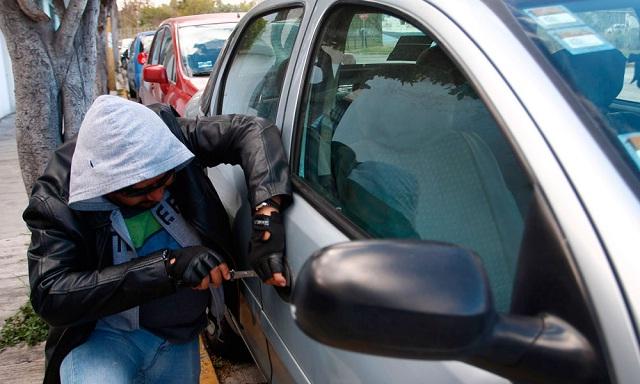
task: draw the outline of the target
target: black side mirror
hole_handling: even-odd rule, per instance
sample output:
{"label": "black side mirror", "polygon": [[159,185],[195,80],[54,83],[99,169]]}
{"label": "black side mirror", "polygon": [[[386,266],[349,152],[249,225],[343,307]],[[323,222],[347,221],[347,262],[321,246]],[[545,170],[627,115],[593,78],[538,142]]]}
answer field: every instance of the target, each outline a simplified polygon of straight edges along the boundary
{"label": "black side mirror", "polygon": [[495,311],[487,277],[479,257],[465,249],[450,244],[410,240],[367,240],[339,244],[320,250],[306,262],[297,278],[292,298],[294,318],[299,327],[312,338],[331,346],[363,353],[405,358],[442,360],[451,359],[463,361],[511,379],[529,382],[592,382],[597,374],[598,359],[590,343],[569,324],[554,316],[546,314],[536,317],[500,315]]}

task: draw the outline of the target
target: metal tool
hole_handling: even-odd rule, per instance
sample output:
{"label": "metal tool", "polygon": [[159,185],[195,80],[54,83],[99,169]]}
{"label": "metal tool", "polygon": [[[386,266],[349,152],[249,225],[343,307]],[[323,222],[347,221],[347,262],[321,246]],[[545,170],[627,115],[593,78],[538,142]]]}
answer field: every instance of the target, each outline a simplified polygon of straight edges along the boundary
{"label": "metal tool", "polygon": [[251,270],[236,271],[232,269],[229,272],[231,276],[231,281],[241,279],[252,277],[258,277],[258,276],[255,271]]}

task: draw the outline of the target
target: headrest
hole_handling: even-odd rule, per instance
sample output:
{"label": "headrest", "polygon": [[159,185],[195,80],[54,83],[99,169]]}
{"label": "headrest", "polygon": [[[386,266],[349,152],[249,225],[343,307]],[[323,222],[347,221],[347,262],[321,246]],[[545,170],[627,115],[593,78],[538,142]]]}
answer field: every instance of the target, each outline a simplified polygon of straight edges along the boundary
{"label": "headrest", "polygon": [[423,67],[423,71],[428,77],[434,81],[439,81],[445,83],[452,83],[456,85],[459,85],[467,81],[465,78],[448,56],[440,47],[436,46],[422,52],[417,58],[416,63],[418,66]]}
{"label": "headrest", "polygon": [[433,41],[430,37],[423,35],[406,35],[404,36],[400,36],[395,46],[388,56],[386,61],[415,61],[421,53],[430,46]]}
{"label": "headrest", "polygon": [[619,50],[615,49],[577,54],[573,54],[564,49],[551,54],[553,62],[575,89],[599,108],[607,108],[623,87],[626,58]]}

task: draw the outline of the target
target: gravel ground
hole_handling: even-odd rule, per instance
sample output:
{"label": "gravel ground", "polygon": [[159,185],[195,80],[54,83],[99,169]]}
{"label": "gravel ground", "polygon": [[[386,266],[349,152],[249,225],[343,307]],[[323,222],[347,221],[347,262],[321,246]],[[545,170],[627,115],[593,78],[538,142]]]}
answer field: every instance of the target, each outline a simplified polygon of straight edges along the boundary
{"label": "gravel ground", "polygon": [[266,383],[265,379],[257,368],[254,363],[238,363],[227,360],[226,359],[213,356],[212,360],[218,379],[221,384],[259,384]]}

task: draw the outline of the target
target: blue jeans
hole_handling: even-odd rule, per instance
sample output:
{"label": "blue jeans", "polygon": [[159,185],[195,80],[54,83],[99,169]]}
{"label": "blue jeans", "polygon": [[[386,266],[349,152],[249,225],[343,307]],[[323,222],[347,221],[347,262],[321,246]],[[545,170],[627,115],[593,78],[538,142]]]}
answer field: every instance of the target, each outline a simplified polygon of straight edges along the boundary
{"label": "blue jeans", "polygon": [[121,331],[99,323],[86,342],[72,350],[63,360],[60,370],[61,384],[122,383],[161,383],[165,384],[178,383],[199,383],[200,366],[198,338],[184,344],[173,344],[143,329],[132,331]]}

